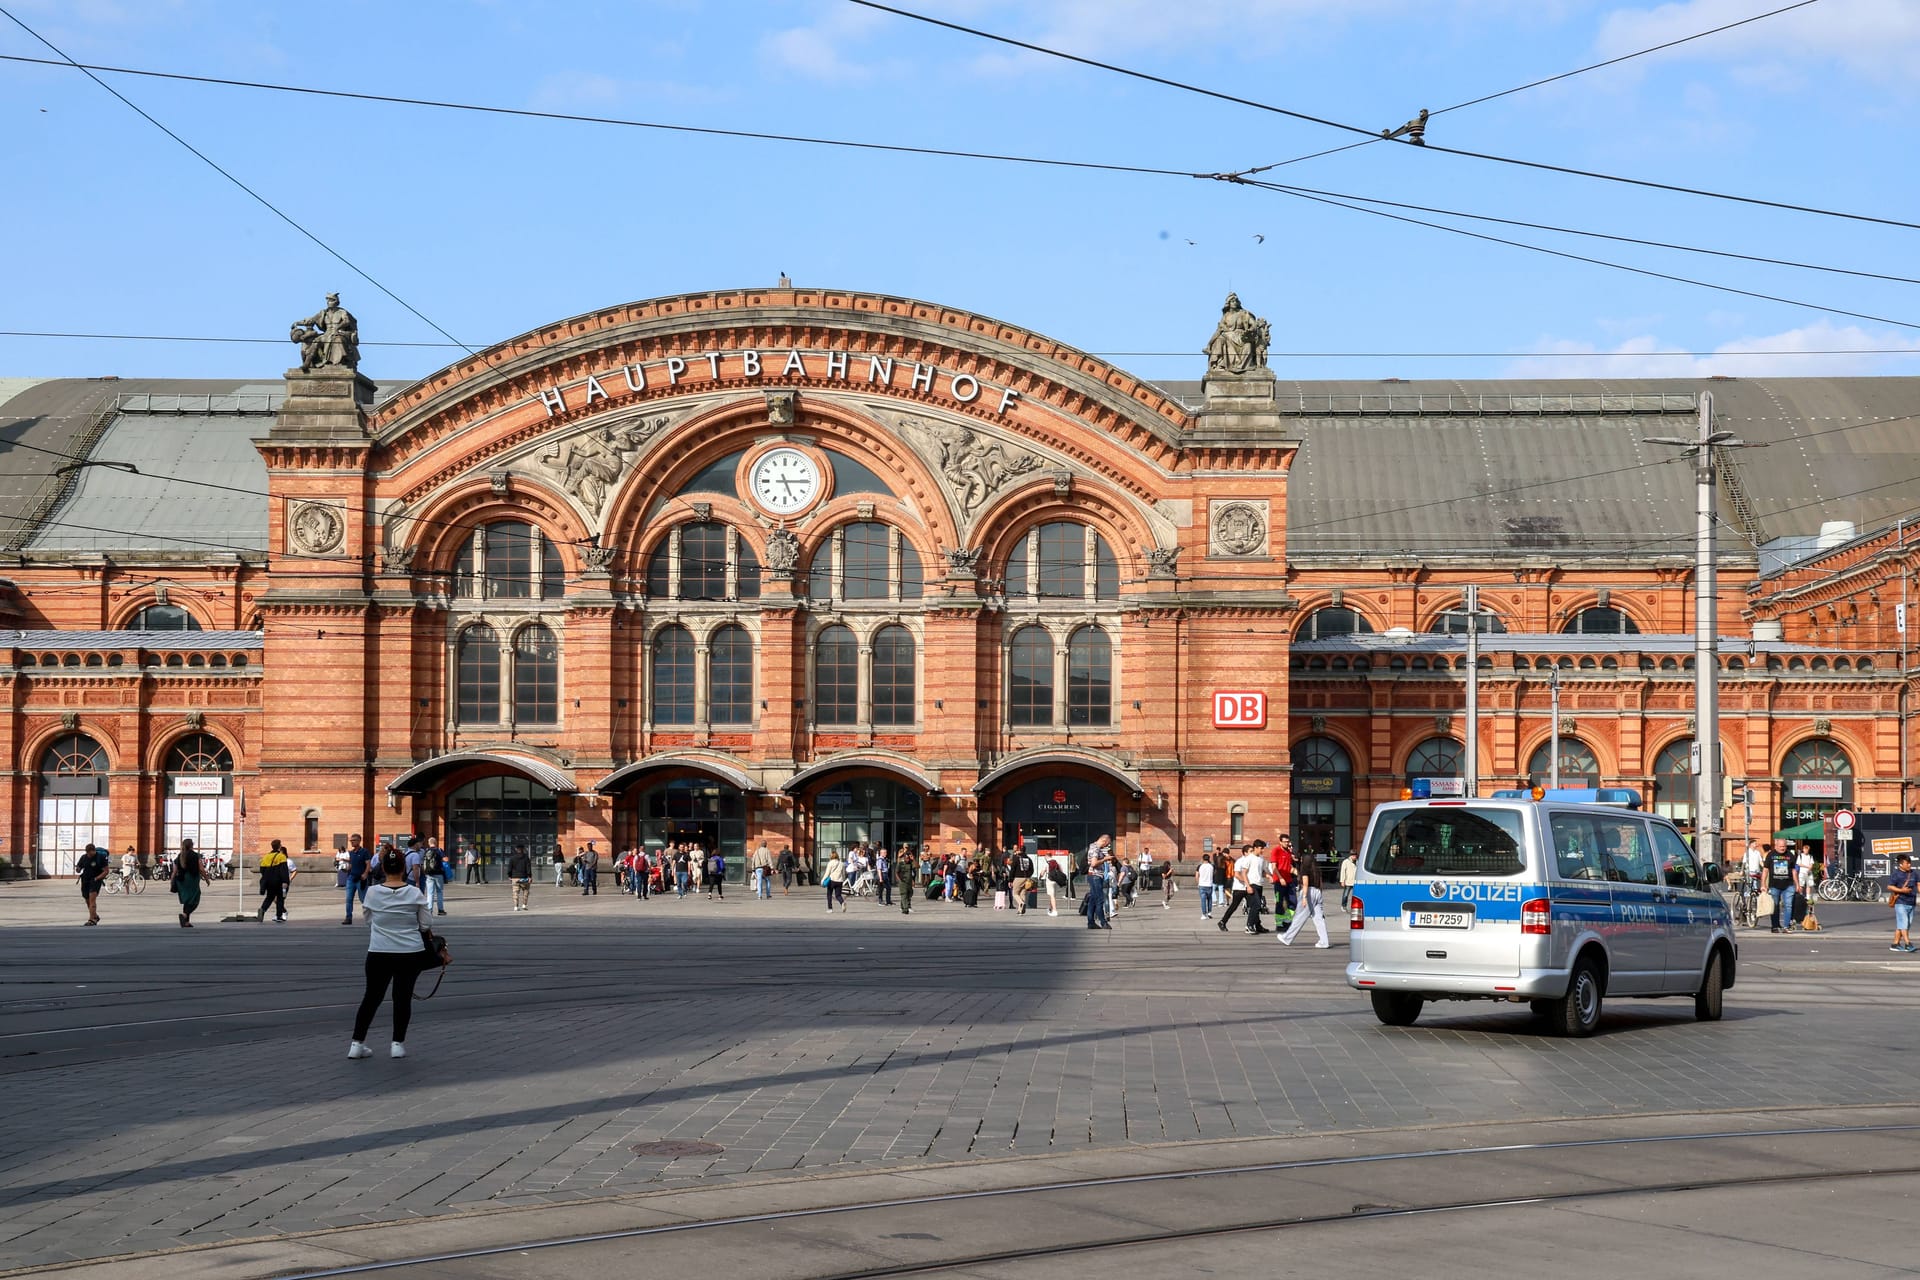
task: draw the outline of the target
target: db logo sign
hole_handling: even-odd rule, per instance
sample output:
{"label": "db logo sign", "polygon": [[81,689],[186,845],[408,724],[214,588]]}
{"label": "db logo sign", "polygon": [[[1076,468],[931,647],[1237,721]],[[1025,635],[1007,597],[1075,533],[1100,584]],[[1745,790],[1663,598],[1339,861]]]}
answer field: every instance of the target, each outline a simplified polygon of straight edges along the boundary
{"label": "db logo sign", "polygon": [[1213,696],[1213,726],[1220,729],[1261,729],[1267,726],[1267,700],[1264,692],[1244,691],[1216,691]]}

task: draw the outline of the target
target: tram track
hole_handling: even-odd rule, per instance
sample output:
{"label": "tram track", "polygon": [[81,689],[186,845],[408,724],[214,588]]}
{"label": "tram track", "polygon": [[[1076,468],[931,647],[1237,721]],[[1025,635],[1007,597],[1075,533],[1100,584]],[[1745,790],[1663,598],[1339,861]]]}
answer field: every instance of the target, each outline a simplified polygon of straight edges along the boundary
{"label": "tram track", "polygon": [[[1346,1207],[1215,1221],[941,1254],[920,1244],[945,1242],[935,1233],[894,1231],[882,1237],[904,1251],[920,1246],[923,1256],[806,1272],[817,1280],[870,1280],[946,1273],[1315,1227],[1368,1225],[1408,1219],[1583,1204],[1630,1197],[1805,1186],[1920,1176],[1920,1162],[1906,1161],[1868,1167],[1765,1169],[1733,1174],[1704,1172],[1673,1177],[1675,1153],[1700,1144],[1716,1144],[1738,1151],[1757,1143],[1805,1144],[1822,1138],[1836,1143],[1920,1132],[1920,1123],[1759,1128],[1449,1147],[1078,1178],[757,1213],[581,1234],[279,1273],[279,1280],[315,1280],[386,1273],[459,1274],[461,1266],[496,1258],[515,1258],[515,1274],[546,1276],[548,1268],[528,1261],[546,1253],[554,1273],[571,1272],[580,1264],[567,1251],[591,1250],[602,1263],[609,1251],[691,1241],[697,1251],[752,1238],[761,1249],[779,1245],[766,1232],[834,1219],[848,1220],[845,1232],[852,1235],[870,1218],[914,1221],[931,1213],[936,1220],[1016,1199],[1026,1220],[1065,1222],[1091,1194],[1112,1196],[1249,1179],[1281,1179],[1288,1188],[1301,1185],[1297,1178],[1455,1162],[1513,1162],[1521,1176],[1537,1177],[1542,1158],[1563,1159],[1576,1177],[1583,1159],[1629,1155],[1653,1174],[1595,1185],[1520,1193],[1441,1197],[1417,1203],[1353,1200]],[[1431,1185],[1453,1186],[1452,1171],[1437,1170]],[[1210,1189],[1195,1198],[1204,1205],[1222,1194]],[[1729,1153],[1715,1150],[1703,1168]],[[998,1222],[1001,1212],[988,1207],[987,1217]],[[1482,1167],[1474,1176],[1498,1173]]]}

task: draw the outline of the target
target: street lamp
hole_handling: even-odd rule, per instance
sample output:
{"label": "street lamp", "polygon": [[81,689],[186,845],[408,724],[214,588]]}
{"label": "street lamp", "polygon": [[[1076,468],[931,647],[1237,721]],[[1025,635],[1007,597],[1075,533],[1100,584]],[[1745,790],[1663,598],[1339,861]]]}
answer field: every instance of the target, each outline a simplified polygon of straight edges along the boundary
{"label": "street lamp", "polygon": [[1695,775],[1696,851],[1716,862],[1720,860],[1721,814],[1717,673],[1718,631],[1715,533],[1717,484],[1714,449],[1748,447],[1731,432],[1712,429],[1713,400],[1710,392],[1698,396],[1696,438],[1656,437],[1643,439],[1643,443],[1675,447],[1694,460],[1697,499],[1695,659],[1696,731],[1692,762]]}

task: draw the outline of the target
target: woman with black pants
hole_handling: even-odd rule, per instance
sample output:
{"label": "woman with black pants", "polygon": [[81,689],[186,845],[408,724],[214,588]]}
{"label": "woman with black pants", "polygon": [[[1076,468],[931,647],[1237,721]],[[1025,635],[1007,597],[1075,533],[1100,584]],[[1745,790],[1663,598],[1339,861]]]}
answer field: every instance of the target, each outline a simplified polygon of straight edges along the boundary
{"label": "woman with black pants", "polygon": [[372,1056],[365,1040],[373,1019],[391,984],[393,992],[392,1058],[405,1058],[404,1042],[410,1016],[414,985],[426,961],[422,932],[428,925],[428,904],[424,893],[406,880],[404,855],[389,846],[380,851],[380,868],[384,879],[367,892],[363,905],[370,924],[370,942],[365,962],[366,989],[355,1019],[348,1057],[352,1060]]}

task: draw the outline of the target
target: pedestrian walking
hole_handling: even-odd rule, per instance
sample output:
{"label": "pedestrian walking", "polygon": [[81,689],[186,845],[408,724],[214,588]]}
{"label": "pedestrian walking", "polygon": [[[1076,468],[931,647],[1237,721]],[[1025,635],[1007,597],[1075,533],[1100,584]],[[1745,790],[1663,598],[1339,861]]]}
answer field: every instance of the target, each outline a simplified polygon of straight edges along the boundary
{"label": "pedestrian walking", "polygon": [[525,846],[514,846],[507,860],[506,873],[512,888],[514,912],[530,910],[530,889],[533,872],[531,856]]}
{"label": "pedestrian walking", "polygon": [[1893,911],[1893,941],[1888,950],[1911,953],[1915,951],[1910,935],[1920,877],[1913,869],[1911,854],[1898,855],[1896,870],[1889,877],[1887,883],[1888,901]]}
{"label": "pedestrian walking", "polygon": [[404,857],[396,850],[383,846],[378,867],[383,879],[370,890],[365,906],[370,926],[370,940],[364,963],[366,988],[355,1017],[348,1057],[355,1060],[372,1056],[365,1041],[374,1017],[391,986],[393,998],[391,1058],[405,1058],[404,1042],[408,1031],[415,981],[427,962],[423,933],[429,926],[426,895],[406,880]]}
{"label": "pedestrian walking", "polygon": [[[1768,884],[1773,900],[1769,932],[1777,934],[1791,929],[1792,923],[1794,860],[1789,840],[1776,838],[1774,850],[1768,855],[1766,866]],[[1783,930],[1782,919],[1786,922]]]}
{"label": "pedestrian walking", "polygon": [[1354,887],[1357,879],[1357,851],[1349,851],[1341,861],[1339,869],[1339,883],[1341,890],[1341,905],[1343,910],[1349,910]]}
{"label": "pedestrian walking", "polygon": [[287,918],[286,897],[291,884],[293,868],[282,841],[274,838],[267,852],[260,857],[258,867],[260,899],[255,922],[263,922],[269,906],[274,907],[276,922],[284,923]]}
{"label": "pedestrian walking", "polygon": [[707,857],[709,894],[718,900],[724,900],[724,888],[726,877],[726,860],[723,852],[717,850]]}
{"label": "pedestrian walking", "polygon": [[554,875],[554,888],[559,889],[564,887],[566,865],[563,852],[557,847],[552,855]]}
{"label": "pedestrian walking", "polygon": [[777,858],[777,864],[782,883],[782,897],[790,896],[795,877],[799,869],[799,860],[791,848],[783,846]]}
{"label": "pedestrian walking", "polygon": [[438,915],[445,916],[445,887],[449,870],[447,857],[444,850],[434,841],[429,841],[423,855],[422,887],[428,899],[429,909]]}
{"label": "pedestrian walking", "polygon": [[1171,910],[1171,900],[1177,889],[1173,863],[1169,861],[1162,864],[1160,868],[1163,892],[1163,910]]}
{"label": "pedestrian walking", "polygon": [[104,850],[89,841],[80,856],[75,859],[74,866],[79,891],[87,910],[86,926],[96,926],[99,922],[97,901],[110,870],[111,860]]}
{"label": "pedestrian walking", "polygon": [[1291,923],[1284,932],[1277,933],[1278,940],[1289,947],[1310,918],[1317,936],[1316,949],[1329,948],[1323,908],[1323,897],[1317,859],[1310,857],[1301,864],[1300,899]]}
{"label": "pedestrian walking", "polygon": [[465,884],[485,883],[484,871],[478,850],[471,847],[465,850],[465,863],[466,871]]}
{"label": "pedestrian walking", "polygon": [[1058,889],[1066,883],[1067,876],[1060,866],[1058,858],[1048,858],[1045,863],[1042,877],[1048,900],[1048,916],[1058,917]]}
{"label": "pedestrian walking", "polygon": [[1200,912],[1204,920],[1211,920],[1215,887],[1215,869],[1212,857],[1203,855],[1195,871],[1195,887],[1199,898]]}
{"label": "pedestrian walking", "polygon": [[1084,913],[1089,929],[1111,929],[1111,919],[1107,902],[1111,864],[1109,853],[1112,838],[1102,834],[1086,852],[1087,878]]}
{"label": "pedestrian walking", "polygon": [[845,864],[836,850],[830,856],[825,868],[823,878],[828,912],[832,911],[837,903],[844,912],[845,906],[843,882],[845,874]]}
{"label": "pedestrian walking", "polygon": [[754,882],[754,894],[757,899],[766,900],[771,898],[771,881],[774,865],[773,857],[767,844],[763,840],[753,855],[752,863]]}
{"label": "pedestrian walking", "polygon": [[170,886],[180,903],[179,923],[182,928],[192,928],[190,917],[200,904],[203,884],[211,878],[191,839],[183,839],[179,853],[175,859]]}

